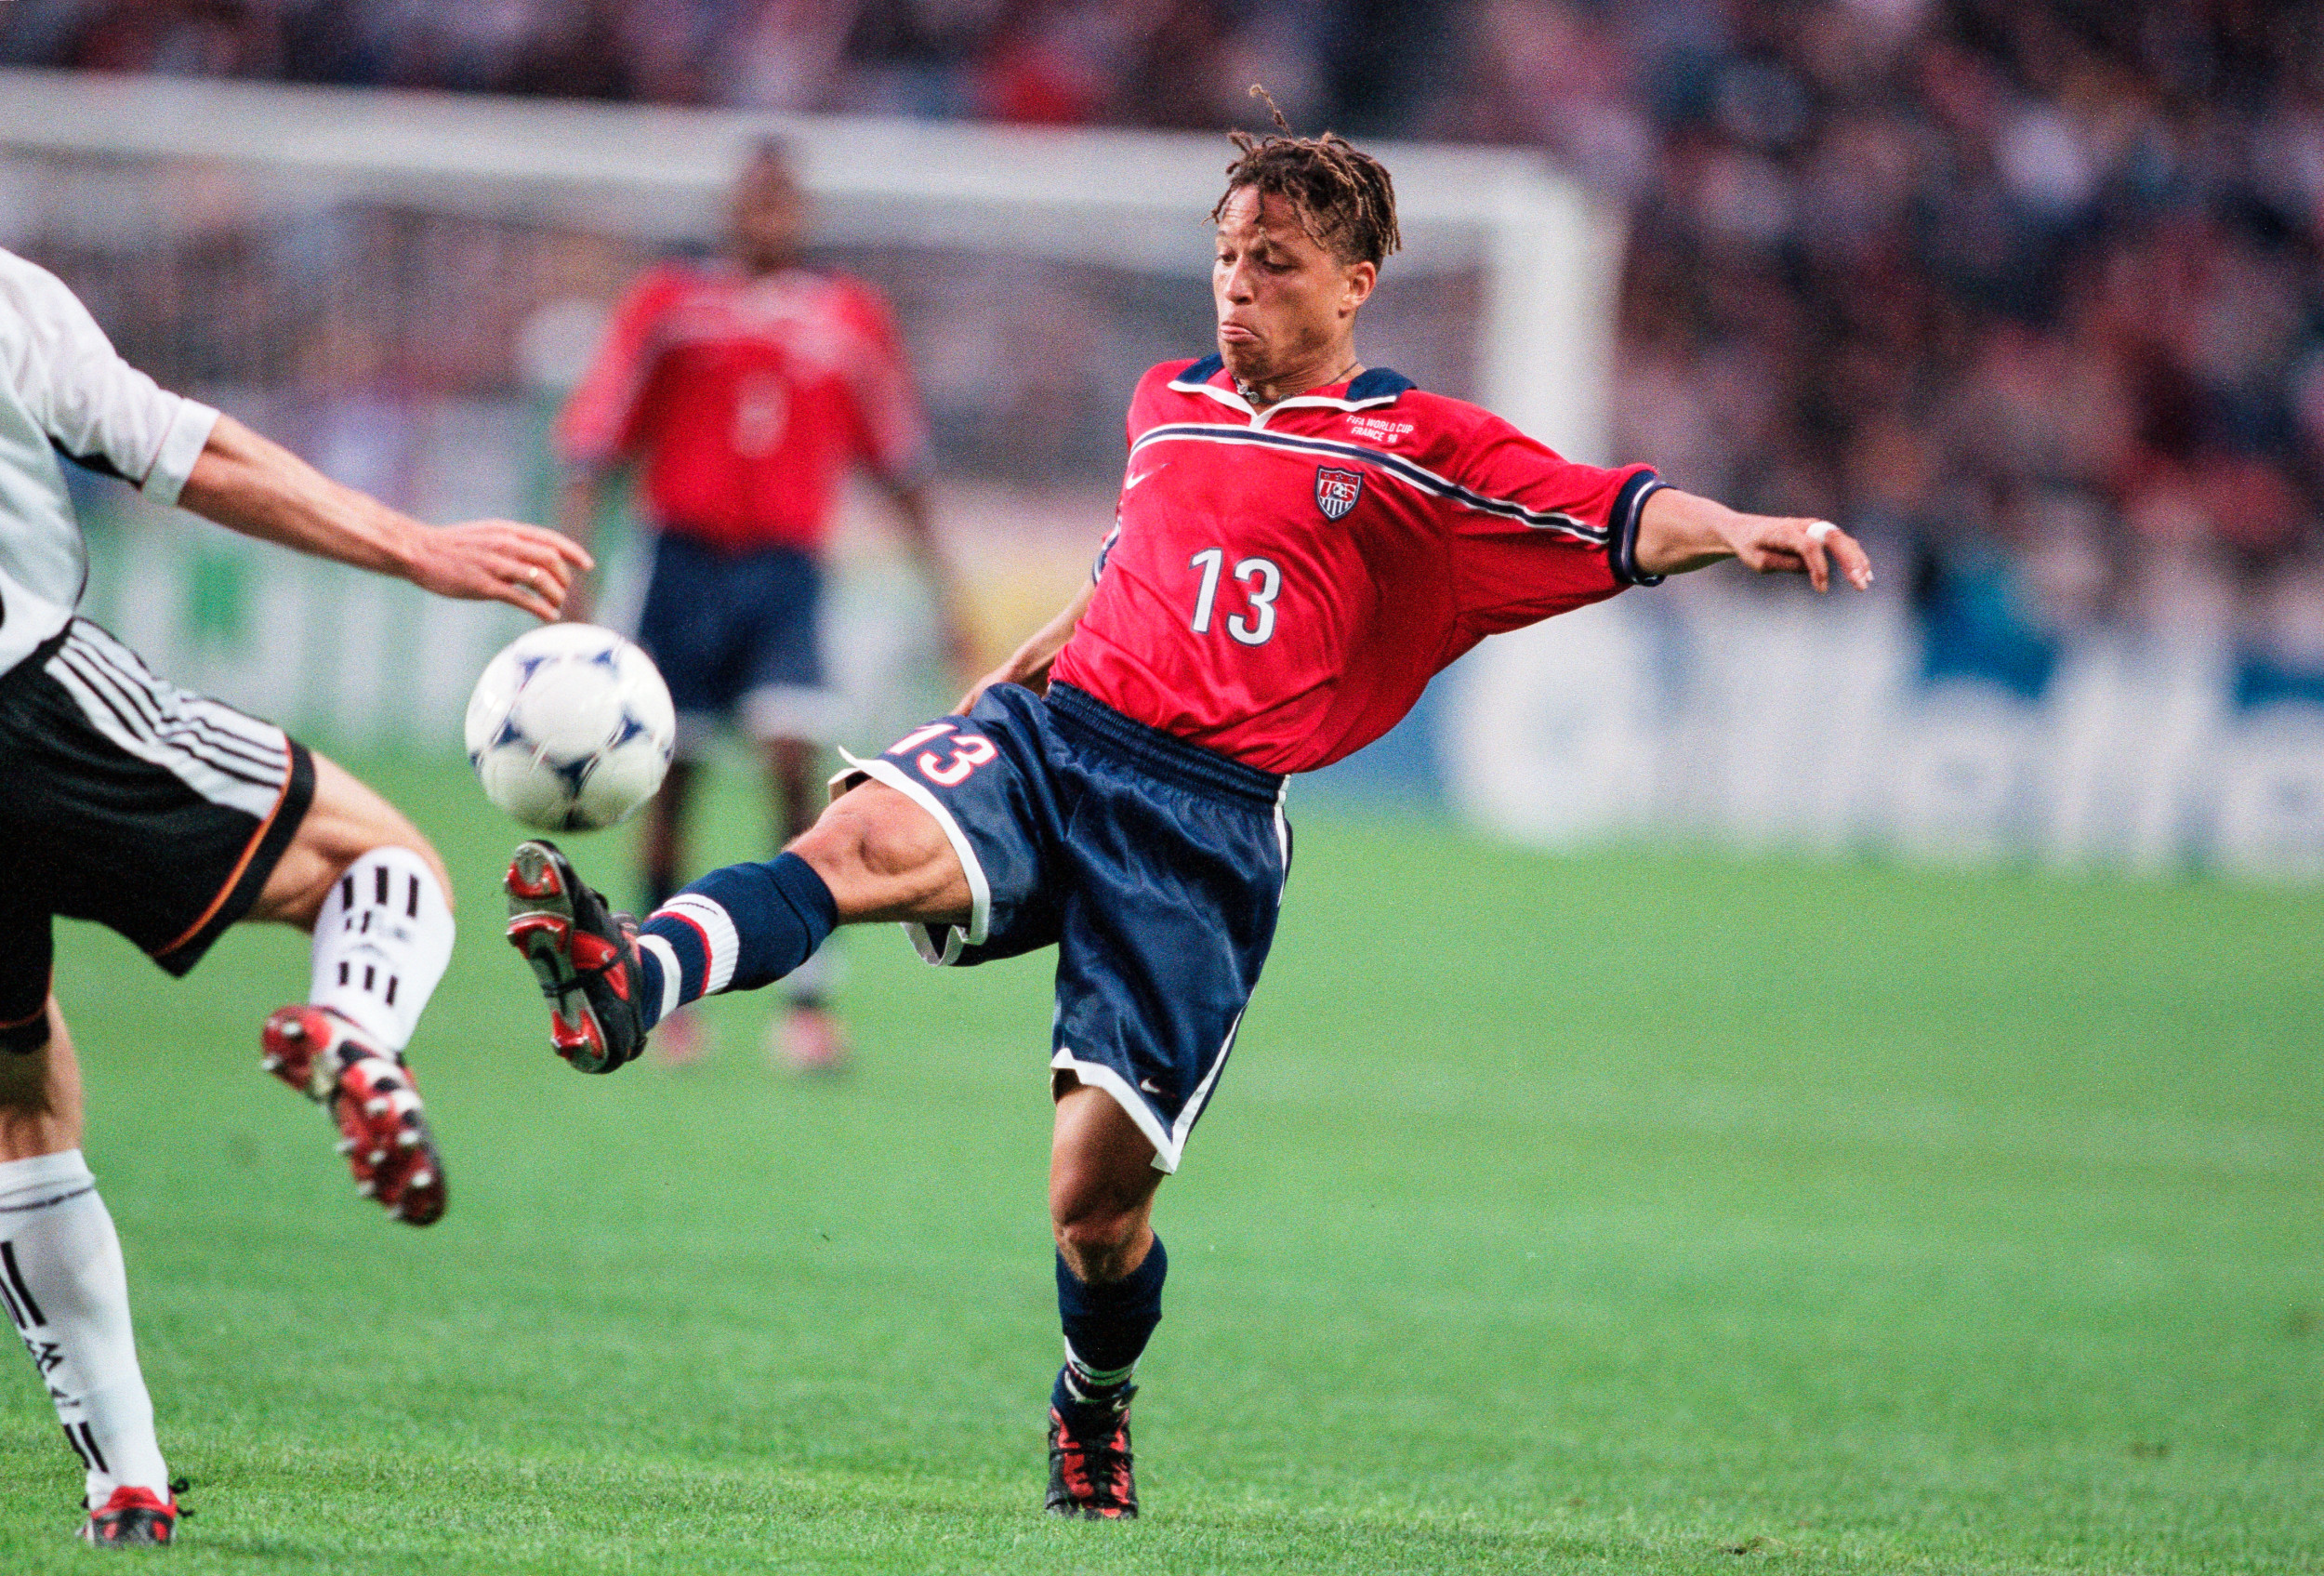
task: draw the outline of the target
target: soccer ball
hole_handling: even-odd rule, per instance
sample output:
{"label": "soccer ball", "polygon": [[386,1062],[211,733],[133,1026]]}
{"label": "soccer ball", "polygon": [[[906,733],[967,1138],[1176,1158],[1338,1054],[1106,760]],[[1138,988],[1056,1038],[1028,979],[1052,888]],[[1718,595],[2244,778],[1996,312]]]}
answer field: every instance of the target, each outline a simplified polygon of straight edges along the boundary
{"label": "soccer ball", "polygon": [[637,645],[604,628],[556,622],[521,635],[488,662],[470,696],[464,727],[467,753],[489,800],[522,823],[546,830],[593,829],[625,819],[660,787],[671,759],[676,721],[669,691],[652,661]]}

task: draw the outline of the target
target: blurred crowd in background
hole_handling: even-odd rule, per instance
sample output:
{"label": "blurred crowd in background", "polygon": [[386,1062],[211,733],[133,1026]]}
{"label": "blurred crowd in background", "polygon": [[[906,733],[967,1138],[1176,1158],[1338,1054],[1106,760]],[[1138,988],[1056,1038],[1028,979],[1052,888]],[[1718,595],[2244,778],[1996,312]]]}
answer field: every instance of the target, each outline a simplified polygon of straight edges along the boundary
{"label": "blurred crowd in background", "polygon": [[1752,508],[1838,517],[1888,546],[1928,620],[1931,672],[1954,665],[2033,693],[2048,682],[2058,630],[2097,622],[2224,633],[2255,655],[2246,683],[2324,691],[2324,7],[2244,0],[0,0],[0,62],[1020,122],[1202,128],[1256,122],[1247,86],[1262,80],[1301,130],[1533,145],[1631,217],[1616,392],[1616,453],[1657,461],[1675,483]]}

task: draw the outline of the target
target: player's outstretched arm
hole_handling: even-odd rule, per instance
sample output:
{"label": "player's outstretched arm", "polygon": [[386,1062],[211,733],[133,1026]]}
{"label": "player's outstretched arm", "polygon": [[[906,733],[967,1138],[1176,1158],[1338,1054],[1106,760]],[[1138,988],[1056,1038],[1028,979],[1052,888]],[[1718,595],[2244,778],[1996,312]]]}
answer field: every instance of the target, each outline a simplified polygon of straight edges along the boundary
{"label": "player's outstretched arm", "polygon": [[295,455],[229,417],[220,416],[178,497],[178,505],[244,534],[364,569],[404,578],[435,594],[462,599],[503,601],[546,620],[556,616],[574,574],[593,566],[582,546],[550,530],[507,521],[488,520],[441,527],[427,524],[329,479]]}
{"label": "player's outstretched arm", "polygon": [[996,683],[1011,682],[1043,693],[1046,689],[1050,668],[1089,606],[1096,588],[1093,581],[1083,588],[1063,611],[1023,644],[1006,662],[976,682],[955,708],[955,715],[966,714],[987,688]]}
{"label": "player's outstretched arm", "polygon": [[1745,514],[1712,500],[1667,487],[1649,497],[1640,518],[1635,558],[1641,570],[1653,576],[1684,573],[1733,557],[1756,572],[1806,574],[1818,593],[1826,591],[1835,569],[1859,590],[1868,590],[1874,580],[1868,557],[1854,538],[1827,521]]}

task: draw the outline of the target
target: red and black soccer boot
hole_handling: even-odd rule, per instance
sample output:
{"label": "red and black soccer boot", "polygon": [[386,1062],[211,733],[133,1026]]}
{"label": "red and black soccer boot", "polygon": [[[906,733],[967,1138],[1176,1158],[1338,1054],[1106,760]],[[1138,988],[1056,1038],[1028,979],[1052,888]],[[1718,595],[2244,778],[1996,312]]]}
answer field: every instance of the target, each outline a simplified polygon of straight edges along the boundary
{"label": "red and black soccer boot", "polygon": [[647,1037],[636,998],[641,975],[635,943],[636,922],[609,909],[602,897],[581,881],[571,863],[553,843],[539,839],[518,845],[505,881],[510,917],[506,935],[532,967],[551,1007],[551,1047],[579,1071],[604,1074],[637,1057]]}
{"label": "red and black soccer boot", "polygon": [[334,1012],[308,1003],[280,1007],[267,1021],[262,1033],[262,1068],[326,1107],[342,1135],[337,1148],[347,1158],[360,1193],[377,1201],[396,1219],[422,1227],[442,1217],[448,1201],[444,1172],[412,1074],[400,1056],[374,1047],[352,1024]]}
{"label": "red and black soccer boot", "polygon": [[167,1500],[144,1488],[125,1486],[116,1488],[104,1505],[92,1512],[81,1529],[80,1537],[99,1547],[160,1546],[173,1543],[179,1512],[173,1493]]}
{"label": "red and black soccer boot", "polygon": [[1093,1430],[1076,1426],[1054,1405],[1050,1410],[1049,1448],[1050,1475],[1045,1508],[1050,1515],[1093,1519],[1129,1519],[1139,1516],[1129,1412],[1136,1386],[1127,1386]]}

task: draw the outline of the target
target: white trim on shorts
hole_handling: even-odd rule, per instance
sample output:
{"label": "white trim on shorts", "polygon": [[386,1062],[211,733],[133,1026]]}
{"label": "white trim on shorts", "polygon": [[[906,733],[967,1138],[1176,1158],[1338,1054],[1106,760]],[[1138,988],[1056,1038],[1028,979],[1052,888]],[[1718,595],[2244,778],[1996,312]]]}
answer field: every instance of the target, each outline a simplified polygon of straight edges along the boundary
{"label": "white trim on shorts", "polygon": [[1244,1008],[1237,1012],[1209,1067],[1183,1105],[1172,1128],[1170,1137],[1171,1171],[1175,1169],[1184,1143],[1217,1083],[1230,1054],[1243,1017],[1248,1012],[1248,996]]}
{"label": "white trim on shorts", "polygon": [[152,673],[134,652],[92,624],[77,618],[43,669],[73,696],[92,728],[125,753],[169,772],[208,802],[248,814],[263,824],[272,816],[289,782],[293,760],[290,743],[282,730],[214,699],[189,692]]}
{"label": "white trim on shorts", "polygon": [[1154,1109],[1115,1067],[1103,1063],[1081,1060],[1068,1047],[1056,1050],[1050,1065],[1052,1076],[1067,1070],[1085,1085],[1100,1089],[1116,1102],[1155,1148],[1152,1168],[1168,1174],[1176,1172],[1182,1163],[1184,1145],[1216,1085],[1231,1052],[1248,1006],[1237,1014],[1201,1080],[1189,1095],[1172,1125],[1166,1131]]}
{"label": "white trim on shorts", "polygon": [[1102,1090],[1121,1107],[1156,1151],[1151,1162],[1154,1169],[1168,1174],[1178,1170],[1183,1145],[1163,1127],[1158,1118],[1137,1091],[1128,1084],[1116,1069],[1103,1063],[1080,1060],[1067,1047],[1055,1051],[1050,1065],[1052,1076],[1059,1072],[1070,1072],[1084,1085]]}
{"label": "white trim on shorts", "polygon": [[903,928],[922,958],[933,965],[955,963],[965,947],[984,944],[987,936],[991,913],[991,887],[971,843],[946,806],[922,785],[884,757],[863,761],[841,748],[838,752],[851,769],[831,779],[836,790],[860,777],[870,777],[903,793],[930,814],[946,836],[961,865],[971,894],[971,913],[968,926],[949,925],[944,942],[939,947],[928,925],[907,921]]}
{"label": "white trim on shorts", "polygon": [[1280,908],[1287,885],[1287,877],[1291,857],[1291,840],[1287,814],[1287,794],[1289,778],[1287,774],[1283,779],[1274,804],[1274,821],[1278,845],[1281,868],[1278,889],[1278,904]]}

